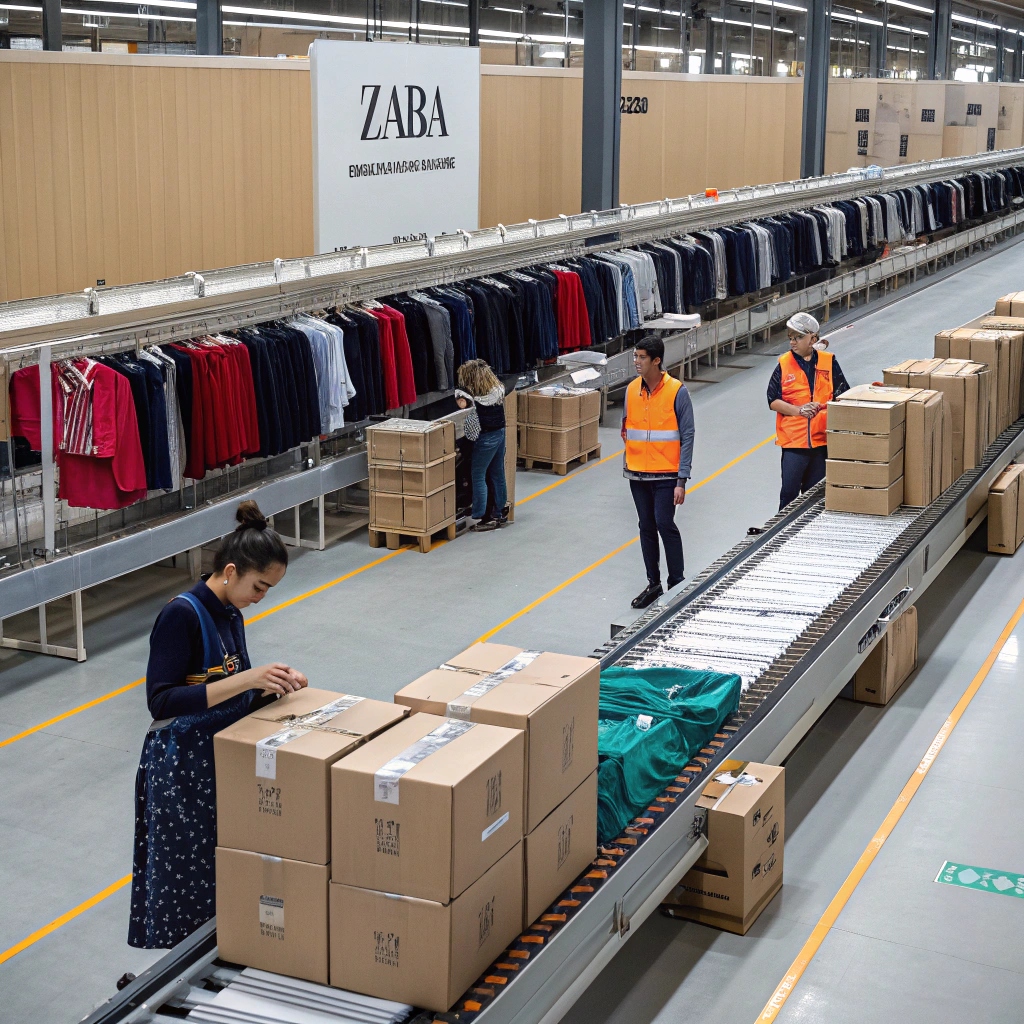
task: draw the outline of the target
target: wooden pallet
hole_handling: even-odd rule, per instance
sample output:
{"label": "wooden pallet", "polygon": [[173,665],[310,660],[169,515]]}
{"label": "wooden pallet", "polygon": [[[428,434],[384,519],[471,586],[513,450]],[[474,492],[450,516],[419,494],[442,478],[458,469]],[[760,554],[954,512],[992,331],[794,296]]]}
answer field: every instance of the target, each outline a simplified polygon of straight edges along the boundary
{"label": "wooden pallet", "polygon": [[599,444],[588,451],[584,452],[572,459],[564,462],[558,462],[527,455],[519,457],[527,470],[531,470],[537,465],[544,467],[549,467],[558,475],[566,475],[570,467],[574,467],[578,464],[582,465],[595,458],[600,458],[601,450],[601,445]]}
{"label": "wooden pallet", "polygon": [[453,518],[451,521],[436,528],[432,531],[422,533],[404,529],[397,530],[383,529],[377,529],[371,525],[369,529],[369,544],[371,548],[378,548],[386,545],[388,549],[397,550],[400,546],[402,537],[413,538],[418,542],[419,551],[424,554],[431,550],[433,537],[440,533],[446,533],[446,539],[450,541],[456,539],[457,531],[456,523]]}

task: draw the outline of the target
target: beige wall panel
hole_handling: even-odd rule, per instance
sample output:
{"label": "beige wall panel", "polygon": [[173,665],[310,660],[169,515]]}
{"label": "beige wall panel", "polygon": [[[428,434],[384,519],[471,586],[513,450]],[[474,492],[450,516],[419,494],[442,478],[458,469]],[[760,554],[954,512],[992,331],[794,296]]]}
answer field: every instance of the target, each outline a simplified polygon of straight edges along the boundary
{"label": "beige wall panel", "polygon": [[728,82],[714,85],[708,93],[708,117],[705,141],[707,148],[707,186],[723,190],[742,183],[744,146],[741,132],[737,131],[736,126],[745,124],[745,84]]}
{"label": "beige wall panel", "polygon": [[762,82],[755,78],[746,87],[745,106],[743,180],[740,184],[756,184],[777,182],[785,179],[785,160],[786,106],[784,100],[786,86],[767,82]]}
{"label": "beige wall panel", "polygon": [[239,58],[163,58],[81,54],[24,54],[6,50],[0,57],[0,178],[5,198],[0,215],[0,301],[85,288],[102,279],[111,285],[260,260],[309,254],[312,249],[312,170],[309,65],[263,64]]}
{"label": "beige wall panel", "polygon": [[691,81],[675,83],[669,92],[675,100],[666,115],[665,156],[665,180],[664,195],[657,198],[678,197],[704,192],[707,182],[707,149],[699,143],[707,137],[708,95],[709,85],[705,82]]}
{"label": "beige wall panel", "polygon": [[679,131],[678,126],[673,124],[677,107],[676,98],[668,88],[666,82],[634,79],[622,82],[622,95],[648,97],[648,114],[622,114],[621,119],[620,162],[620,200],[629,204],[668,197],[666,180],[668,167],[665,143],[669,135]]}
{"label": "beige wall panel", "polygon": [[916,162],[941,159],[943,155],[943,140],[941,136],[911,132],[908,141],[907,158],[908,162]]}
{"label": "beige wall panel", "polygon": [[1024,86],[1017,84],[1001,84],[999,90],[999,105],[998,128],[999,134],[997,138],[1001,140],[997,144],[999,148],[1016,148],[1024,144]]}
{"label": "beige wall panel", "polygon": [[802,80],[785,84],[786,123],[785,144],[785,167],[784,180],[793,180],[800,177],[800,168],[802,140],[803,87]]}

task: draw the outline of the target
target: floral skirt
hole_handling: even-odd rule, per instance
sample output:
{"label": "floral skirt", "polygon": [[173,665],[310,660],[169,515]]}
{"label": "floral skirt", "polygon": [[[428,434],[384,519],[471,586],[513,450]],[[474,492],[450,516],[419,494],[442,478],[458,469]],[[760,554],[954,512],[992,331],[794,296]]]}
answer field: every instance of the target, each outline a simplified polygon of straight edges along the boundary
{"label": "floral skirt", "polygon": [[140,948],[171,948],[215,915],[216,804],[213,735],[244,716],[252,703],[252,690],[198,714],[181,716],[147,734],[136,779],[134,860],[128,944]]}

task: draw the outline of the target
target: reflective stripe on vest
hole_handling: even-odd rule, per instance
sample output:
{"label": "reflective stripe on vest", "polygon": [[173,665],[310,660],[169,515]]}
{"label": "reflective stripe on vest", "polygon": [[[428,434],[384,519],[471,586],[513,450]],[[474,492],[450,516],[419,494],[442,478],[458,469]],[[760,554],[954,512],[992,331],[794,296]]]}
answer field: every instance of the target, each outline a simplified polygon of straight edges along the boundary
{"label": "reflective stripe on vest", "polygon": [[626,411],[626,440],[625,459],[626,469],[633,472],[652,473],[678,473],[680,458],[680,438],[674,401],[683,383],[664,372],[661,383],[650,394],[642,385],[642,377],[636,377],[627,388]]}
{"label": "reflective stripe on vest", "polygon": [[[813,396],[804,370],[792,352],[787,352],[779,357],[782,381],[782,400],[799,407],[813,401],[825,406],[833,397],[832,365],[833,357],[831,353],[818,352],[815,370]],[[786,416],[776,413],[776,445],[788,448],[805,448],[826,446],[827,440],[827,410],[823,409],[811,419],[800,416]]]}

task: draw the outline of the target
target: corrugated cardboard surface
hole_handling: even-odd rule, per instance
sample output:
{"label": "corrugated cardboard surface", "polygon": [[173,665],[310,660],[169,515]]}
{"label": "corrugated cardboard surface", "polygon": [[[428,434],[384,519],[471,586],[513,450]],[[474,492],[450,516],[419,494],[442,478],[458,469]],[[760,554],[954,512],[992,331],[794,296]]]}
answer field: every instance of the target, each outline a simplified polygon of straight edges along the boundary
{"label": "corrugated cardboard surface", "polygon": [[903,503],[904,485],[902,476],[888,487],[873,488],[840,486],[826,482],[825,506],[827,510],[885,516],[892,514]]}
{"label": "corrugated cardboard surface", "polygon": [[923,390],[906,404],[904,463],[904,504],[925,507],[938,497],[944,489],[943,481],[951,477],[952,457],[951,417],[946,396],[939,391]]}
{"label": "corrugated cardboard surface", "polygon": [[998,299],[996,302],[994,311],[997,316],[1019,317],[1024,318],[1024,291],[1019,292],[1012,292]]}
{"label": "corrugated cardboard surface", "polygon": [[909,607],[890,623],[886,631],[857,671],[853,682],[854,700],[885,706],[889,702],[916,667],[918,644],[918,625],[916,607]]}
{"label": "corrugated cardboard surface", "polygon": [[525,890],[523,928],[538,920],[544,912],[586,869],[597,854],[597,774],[596,769],[583,783],[548,815],[524,840]]}
{"label": "corrugated cardboard surface", "polygon": [[860,386],[847,392],[838,400],[828,402],[827,419],[829,429],[867,434],[888,434],[904,421],[903,401],[907,398],[902,389],[886,389],[869,386]]}
{"label": "corrugated cardboard surface", "polygon": [[338,987],[445,1013],[521,930],[523,895],[523,845],[519,842],[459,897],[445,904],[334,883],[330,884],[330,984]]}
{"label": "corrugated cardboard surface", "polygon": [[785,775],[782,767],[727,761],[721,766],[715,778],[728,771],[735,777],[747,773],[760,781],[753,785],[722,786],[711,780],[697,804],[708,809],[708,846],[701,858],[666,900],[677,915],[691,917],[743,934],[780,886],[782,877],[785,827]]}
{"label": "corrugated cardboard surface", "polygon": [[1024,488],[1021,484],[1024,465],[1012,464],[996,480],[989,491],[988,502],[987,546],[990,553],[1013,554],[1024,539]]}
{"label": "corrugated cardboard surface", "polygon": [[830,459],[826,460],[826,481],[837,485],[865,487],[887,487],[904,474],[904,454],[901,449],[888,463],[864,462]]}
{"label": "corrugated cardboard surface", "polygon": [[273,751],[272,771],[258,762],[257,743],[290,728],[290,723],[272,722],[249,716],[214,735],[217,799],[218,845],[319,864],[327,864],[330,858],[330,766],[367,740],[404,718],[409,709],[366,698],[325,723],[326,729],[313,729],[288,741]]}
{"label": "corrugated cardboard surface", "polygon": [[866,434],[829,429],[826,434],[829,458],[856,461],[889,463],[904,446],[904,424],[901,423],[888,434]]}
{"label": "corrugated cardboard surface", "polygon": [[952,421],[952,475],[954,480],[968,470],[978,465],[987,446],[991,375],[987,366],[969,361],[947,359],[928,376],[931,389],[944,392],[949,402]]}
{"label": "corrugated cardboard surface", "polygon": [[224,960],[322,984],[328,984],[328,867],[218,847],[216,851],[216,912],[219,955]]}
{"label": "corrugated cardboard surface", "polygon": [[433,532],[453,521],[456,513],[456,484],[450,483],[429,495],[401,494],[370,490],[370,529],[376,529],[422,533]]}
{"label": "corrugated cardboard surface", "polygon": [[[532,662],[471,702],[469,717],[472,721],[525,731],[525,832],[532,831],[545,816],[579,786],[597,767],[597,730],[600,664],[594,659],[542,652]],[[448,704],[521,651],[517,648],[506,648],[502,645],[478,644],[448,662],[462,666],[465,671],[453,671],[449,668],[432,670],[395,693],[395,703],[407,705],[412,711],[445,716]],[[489,648],[498,647],[515,652],[495,666],[498,655]]]}
{"label": "corrugated cardboard surface", "polygon": [[[1024,335],[1019,332],[1005,332],[989,330],[961,329],[950,333],[949,342],[950,357],[987,364],[993,376],[990,390],[989,417],[989,426],[986,446],[1016,418],[1020,400],[1020,377],[1021,347],[1024,343]],[[1011,404],[1015,413],[1010,415]],[[1011,380],[1016,371],[1016,381]]]}
{"label": "corrugated cardboard surface", "polygon": [[455,436],[454,423],[450,420],[439,420],[430,422],[400,419],[392,419],[371,426],[366,429],[368,459],[371,465],[378,462],[393,463],[410,463],[423,466],[455,453]]}
{"label": "corrugated cardboard surface", "polygon": [[394,726],[332,766],[332,881],[445,903],[463,892],[520,840],[523,834],[523,787],[524,733],[481,723],[413,766],[400,780],[396,804],[375,799],[374,772],[446,721],[438,716],[417,714]]}
{"label": "corrugated cardboard surface", "polygon": [[567,462],[580,456],[582,435],[580,423],[569,427],[542,427],[529,424],[519,424],[519,455],[554,462]]}
{"label": "corrugated cardboard surface", "polygon": [[[948,340],[946,353],[940,357],[929,359],[911,359],[884,370],[883,375],[884,383],[888,386],[908,388],[927,388],[929,373],[936,367],[948,356]],[[936,341],[936,349],[938,357],[939,341],[937,336]]]}
{"label": "corrugated cardboard surface", "polygon": [[426,466],[416,466],[409,464],[375,464],[369,467],[370,490],[415,495],[428,495],[455,481],[455,455],[453,454]]}

